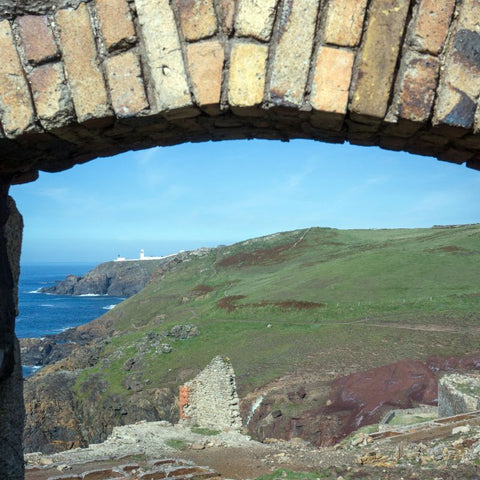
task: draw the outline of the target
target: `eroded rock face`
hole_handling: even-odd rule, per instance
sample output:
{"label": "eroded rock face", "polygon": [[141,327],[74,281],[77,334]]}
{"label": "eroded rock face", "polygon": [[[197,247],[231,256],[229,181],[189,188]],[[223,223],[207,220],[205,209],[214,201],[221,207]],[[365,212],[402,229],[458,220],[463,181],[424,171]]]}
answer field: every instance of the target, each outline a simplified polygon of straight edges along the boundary
{"label": "eroded rock face", "polygon": [[78,371],[58,371],[32,377],[25,383],[26,422],[24,435],[26,452],[41,451],[45,453],[52,453],[104,441],[111,432],[114,426],[132,424],[140,420],[153,421],[163,420],[174,421],[179,418],[175,407],[175,391],[167,388],[144,388],[128,396],[105,393],[107,386],[101,378],[91,374],[89,383],[83,384],[80,396],[72,394],[79,372]]}
{"label": "eroded rock face", "polygon": [[17,304],[17,290],[23,222],[13,200],[7,196],[8,187],[0,183],[0,446],[0,479],[17,480],[23,479],[24,472],[22,444],[22,435],[24,418],[23,397],[23,383],[19,347],[14,334],[14,326]]}
{"label": "eroded rock face", "polygon": [[146,261],[110,262],[103,263],[82,276],[68,275],[65,280],[59,282],[53,286],[41,289],[41,293],[47,293],[59,295],[86,295],[90,294],[129,297],[137,293],[144,288],[154,272],[166,261],[158,260],[150,260]]}
{"label": "eroded rock face", "polygon": [[[28,440],[29,446],[28,451],[38,451],[47,446],[46,450],[49,454],[57,449],[64,450],[85,445],[81,436],[71,390],[77,377],[77,373],[66,371],[32,378],[25,386],[26,408],[26,419],[25,436]],[[33,417],[37,420],[34,424],[29,420]]]}
{"label": "eroded rock face", "polygon": [[[480,353],[466,356],[446,358],[432,357],[425,362],[411,361],[407,360],[339,378],[331,382],[329,395],[324,392],[326,385],[312,385],[305,389],[300,385],[282,398],[271,394],[266,395],[260,406],[253,416],[248,426],[250,434],[257,439],[262,440],[268,437],[288,439],[299,437],[317,446],[333,445],[353,431],[365,425],[376,423],[391,409],[408,408],[420,404],[436,405],[440,397],[437,387],[437,376],[439,372],[464,372],[480,369]],[[296,413],[292,414],[281,410],[278,405],[288,405],[290,410],[295,407]],[[440,416],[454,414],[453,410],[440,412]]]}

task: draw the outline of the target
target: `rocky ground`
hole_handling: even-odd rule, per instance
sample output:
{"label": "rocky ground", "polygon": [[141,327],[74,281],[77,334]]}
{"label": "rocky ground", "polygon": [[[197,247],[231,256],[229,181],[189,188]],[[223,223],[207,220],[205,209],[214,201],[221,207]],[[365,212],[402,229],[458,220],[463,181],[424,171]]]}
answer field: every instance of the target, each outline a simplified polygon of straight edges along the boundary
{"label": "rocky ground", "polygon": [[[137,424],[115,428],[112,434],[104,443],[49,455],[34,453],[26,455],[27,471],[25,480],[45,480],[57,477],[64,478],[90,478],[84,472],[115,471],[126,465],[131,465],[130,475],[122,478],[162,478],[149,476],[145,473],[152,470],[152,459],[183,459],[180,463],[204,466],[204,478],[214,478],[213,470],[223,479],[251,479],[277,471],[278,479],[290,477],[290,472],[317,472],[323,478],[339,480],[344,479],[426,479],[463,479],[478,480],[480,476],[480,427],[467,425],[452,431],[442,437],[423,442],[398,443],[387,439],[375,441],[367,434],[359,433],[350,437],[336,447],[316,448],[298,438],[287,441],[268,439],[263,443],[253,441],[248,436],[235,432],[212,434],[197,433],[185,425],[172,425],[167,422],[142,422]],[[95,478],[113,478],[99,474]]]}

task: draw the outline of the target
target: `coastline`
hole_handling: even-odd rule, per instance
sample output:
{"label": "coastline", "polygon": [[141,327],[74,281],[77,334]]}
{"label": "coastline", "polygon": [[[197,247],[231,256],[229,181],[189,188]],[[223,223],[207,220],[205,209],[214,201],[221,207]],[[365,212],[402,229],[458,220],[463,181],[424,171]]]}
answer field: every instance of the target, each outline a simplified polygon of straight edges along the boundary
{"label": "coastline", "polygon": [[[56,342],[55,336],[63,333],[69,329],[88,323],[106,313],[123,300],[123,297],[111,297],[106,295],[88,294],[76,297],[42,293],[40,289],[53,285],[58,281],[62,280],[68,275],[84,275],[97,265],[90,263],[82,263],[46,262],[44,263],[32,263],[22,264],[18,292],[18,303],[19,314],[16,321],[16,333],[19,340],[26,339],[46,339]],[[24,379],[33,375],[45,365],[27,363],[22,363]]]}

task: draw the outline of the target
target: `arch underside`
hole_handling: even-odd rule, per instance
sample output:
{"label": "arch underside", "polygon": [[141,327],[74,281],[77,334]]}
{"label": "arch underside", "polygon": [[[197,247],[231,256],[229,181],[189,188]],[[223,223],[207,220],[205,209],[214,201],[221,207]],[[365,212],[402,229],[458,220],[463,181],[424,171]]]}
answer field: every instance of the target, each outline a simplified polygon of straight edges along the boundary
{"label": "arch underside", "polygon": [[33,1],[21,3],[6,1],[0,8],[0,174],[6,182],[17,183],[34,180],[38,170],[58,171],[99,156],[108,156],[128,150],[195,141],[253,138],[279,139],[306,138],[320,141],[368,145],[426,155],[480,169],[480,25],[480,5],[474,0],[327,0],[68,0],[40,2]]}

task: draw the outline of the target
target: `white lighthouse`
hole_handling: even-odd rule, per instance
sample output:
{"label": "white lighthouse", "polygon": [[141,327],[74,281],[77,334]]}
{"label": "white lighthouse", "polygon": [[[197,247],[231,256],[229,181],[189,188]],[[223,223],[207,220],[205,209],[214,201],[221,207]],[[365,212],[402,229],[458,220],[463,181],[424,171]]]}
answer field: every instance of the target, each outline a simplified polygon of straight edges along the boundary
{"label": "white lighthouse", "polygon": [[142,248],[140,251],[140,260],[144,260],[145,258],[144,251]]}

